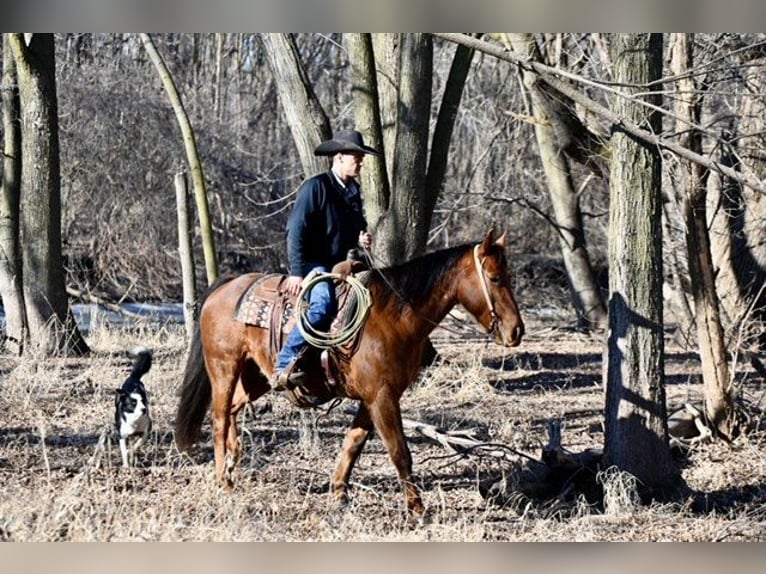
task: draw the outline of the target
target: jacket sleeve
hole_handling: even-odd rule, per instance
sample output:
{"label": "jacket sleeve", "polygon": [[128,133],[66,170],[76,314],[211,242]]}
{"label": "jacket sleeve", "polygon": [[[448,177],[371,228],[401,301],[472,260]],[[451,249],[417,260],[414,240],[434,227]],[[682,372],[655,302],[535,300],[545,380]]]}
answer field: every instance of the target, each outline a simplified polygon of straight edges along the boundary
{"label": "jacket sleeve", "polygon": [[309,230],[316,203],[315,198],[317,187],[313,180],[306,180],[298,190],[296,201],[287,223],[287,252],[290,275],[303,276],[303,271],[305,264],[306,242],[310,236]]}

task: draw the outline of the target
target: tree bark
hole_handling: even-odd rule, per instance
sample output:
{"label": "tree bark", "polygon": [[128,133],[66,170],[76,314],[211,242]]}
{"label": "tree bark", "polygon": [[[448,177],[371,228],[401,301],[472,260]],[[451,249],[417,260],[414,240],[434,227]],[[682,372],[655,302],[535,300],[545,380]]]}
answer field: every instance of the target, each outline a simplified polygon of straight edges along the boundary
{"label": "tree bark", "polygon": [[[354,114],[356,127],[364,136],[369,145],[383,154],[381,158],[370,156],[365,159],[363,171],[361,175],[364,198],[365,214],[371,230],[374,234],[390,205],[390,182],[386,169],[387,162],[393,161],[393,150],[385,145],[381,117],[380,96],[378,88],[375,58],[372,41],[370,34],[359,34],[353,33],[345,35],[351,69],[352,96],[354,101]],[[376,250],[379,242],[375,243]]]}
{"label": "tree bark", "polygon": [[[538,76],[532,72],[522,70],[524,85],[528,91],[535,120],[534,129],[543,170],[547,181],[563,260],[569,281],[573,302],[580,326],[586,328],[603,328],[606,323],[606,307],[588,254],[579,197],[574,185],[571,168],[565,152],[565,147],[581,148],[573,142],[573,136],[565,135],[563,140],[559,138],[560,134],[571,134],[570,130],[563,127],[557,130],[554,126],[563,126],[568,123],[564,117],[566,113],[560,100],[553,100],[541,88]],[[532,34],[509,34],[508,40],[513,50],[527,60],[542,61],[542,56]]]}
{"label": "tree bark", "polygon": [[89,349],[74,320],[66,295],[61,242],[61,214],[58,115],[55,75],[55,55],[53,34],[31,34],[27,44],[23,34],[12,34],[9,38],[17,68],[21,114],[22,167],[21,172],[21,233],[23,249],[23,265],[24,299],[31,343],[24,348],[25,355],[46,356],[59,353],[79,355],[87,353]]}
{"label": "tree bark", "polygon": [[392,190],[390,205],[376,233],[379,239],[383,238],[383,259],[390,264],[406,261],[424,252],[428,230],[425,226],[426,193],[425,182],[428,155],[429,123],[431,109],[433,50],[432,38],[426,34],[402,34],[400,41],[400,51],[399,58],[401,69],[396,106],[396,136],[392,153],[391,186]]}
{"label": "tree bark", "polygon": [[[670,481],[672,467],[668,442],[664,381],[663,304],[662,294],[661,157],[657,148],[646,144],[618,128],[612,136],[609,241],[609,329],[605,370],[605,464],[634,475],[647,491],[667,485]],[[645,86],[662,75],[662,36],[658,34],[618,34],[613,37],[612,54],[615,81],[628,85]],[[614,101],[614,113],[634,125],[643,125],[654,133],[661,132],[661,116],[622,97]],[[648,96],[654,103],[658,103],[659,96]]]}
{"label": "tree bark", "polygon": [[[371,35],[374,58],[373,62],[378,90],[380,121],[384,147],[387,178],[390,187],[393,183],[396,157],[396,142],[398,130],[398,114],[399,88],[401,73],[401,65],[400,58],[402,34],[398,33],[376,33]],[[386,211],[390,207],[386,204]]]}
{"label": "tree bark", "polygon": [[5,349],[15,355],[21,355],[28,335],[23,293],[22,257],[20,242],[20,212],[21,148],[20,117],[20,108],[16,69],[7,34],[3,34],[2,112],[3,118],[4,148],[3,171],[0,190],[0,292],[5,314]]}
{"label": "tree bark", "polygon": [[[724,336],[720,317],[719,302],[715,287],[715,272],[712,259],[706,212],[706,191],[709,171],[698,164],[686,163],[681,166],[679,183],[676,189],[684,216],[687,253],[690,281],[695,307],[695,318],[705,394],[706,415],[718,432],[728,437],[733,433],[735,419]],[[687,125],[699,125],[701,113],[701,97],[691,73],[694,69],[693,34],[671,34],[671,71],[678,79],[675,104],[676,116],[682,119],[677,128],[681,145],[702,155],[702,137],[698,129],[687,129]]]}

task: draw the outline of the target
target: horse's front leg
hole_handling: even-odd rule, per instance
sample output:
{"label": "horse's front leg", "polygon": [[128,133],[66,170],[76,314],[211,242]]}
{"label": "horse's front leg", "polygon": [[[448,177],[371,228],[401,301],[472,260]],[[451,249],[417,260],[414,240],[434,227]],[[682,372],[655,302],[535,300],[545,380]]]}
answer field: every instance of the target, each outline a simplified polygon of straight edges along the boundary
{"label": "horse's front leg", "polygon": [[378,394],[374,402],[368,407],[372,421],[386,447],[390,457],[396,468],[404,489],[407,507],[410,513],[419,518],[425,510],[418,488],[413,482],[412,471],[412,458],[404,436],[400,407],[398,397],[393,397],[388,389],[382,389]]}
{"label": "horse's front leg", "polygon": [[363,403],[359,403],[357,412],[345,437],[335,471],[332,478],[332,493],[335,500],[339,503],[346,503],[348,499],[348,482],[354,466],[368,438],[373,426],[368,410]]}

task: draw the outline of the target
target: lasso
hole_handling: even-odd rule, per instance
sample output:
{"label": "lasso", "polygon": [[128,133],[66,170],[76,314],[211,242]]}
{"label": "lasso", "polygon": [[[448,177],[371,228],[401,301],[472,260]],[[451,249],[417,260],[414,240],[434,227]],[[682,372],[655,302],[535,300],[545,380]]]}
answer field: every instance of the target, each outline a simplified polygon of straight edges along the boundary
{"label": "lasso", "polygon": [[[371,306],[371,298],[368,289],[357,279],[350,275],[342,275],[334,273],[318,273],[307,276],[302,283],[300,292],[298,296],[298,327],[308,343],[319,348],[328,348],[343,345],[352,339],[364,325]],[[345,323],[337,333],[326,332],[315,329],[307,320],[306,315],[308,304],[306,297],[311,288],[317,283],[326,280],[335,280],[348,282],[357,298],[356,310],[350,320]]]}

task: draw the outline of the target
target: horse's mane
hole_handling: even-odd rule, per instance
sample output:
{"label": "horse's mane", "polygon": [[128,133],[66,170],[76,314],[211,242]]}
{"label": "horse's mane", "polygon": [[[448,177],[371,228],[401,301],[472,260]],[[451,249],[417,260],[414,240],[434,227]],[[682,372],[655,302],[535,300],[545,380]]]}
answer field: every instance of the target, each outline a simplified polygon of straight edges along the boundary
{"label": "horse's mane", "polygon": [[429,299],[434,289],[453,268],[466,251],[473,248],[474,244],[464,244],[432,252],[398,265],[372,270],[368,282],[368,286],[377,286],[375,300],[375,305],[386,306],[392,298],[397,301],[400,310],[407,304],[414,306]]}

